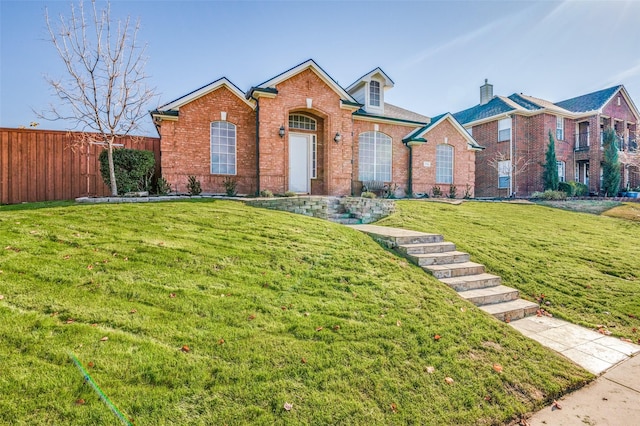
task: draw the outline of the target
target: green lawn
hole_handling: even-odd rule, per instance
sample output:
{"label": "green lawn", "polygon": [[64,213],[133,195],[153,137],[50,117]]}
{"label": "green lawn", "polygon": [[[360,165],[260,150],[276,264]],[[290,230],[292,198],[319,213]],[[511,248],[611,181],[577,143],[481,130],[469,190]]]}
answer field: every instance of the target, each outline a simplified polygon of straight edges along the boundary
{"label": "green lawn", "polygon": [[[535,409],[569,389],[581,386],[593,376],[460,299],[456,294],[414,266],[386,251],[362,233],[328,222],[280,212],[249,208],[238,202],[206,201],[104,205],[33,205],[0,207],[0,396],[0,424],[115,424],[117,419],[87,384],[68,356],[73,352],[113,403],[138,425],[189,424],[501,424]],[[401,203],[400,219],[429,205]],[[504,367],[501,373],[494,371],[494,363]]]}
{"label": "green lawn", "polygon": [[460,250],[471,253],[473,261],[486,265],[489,271],[502,277],[504,284],[519,289],[523,297],[533,301],[543,293],[550,305],[546,309],[554,315],[591,328],[602,326],[613,334],[637,342],[640,337],[640,266],[640,224],[631,221],[528,204],[477,202],[466,202],[457,206],[443,203],[400,201],[398,214],[383,220],[378,224],[445,234],[445,239],[456,243]]}

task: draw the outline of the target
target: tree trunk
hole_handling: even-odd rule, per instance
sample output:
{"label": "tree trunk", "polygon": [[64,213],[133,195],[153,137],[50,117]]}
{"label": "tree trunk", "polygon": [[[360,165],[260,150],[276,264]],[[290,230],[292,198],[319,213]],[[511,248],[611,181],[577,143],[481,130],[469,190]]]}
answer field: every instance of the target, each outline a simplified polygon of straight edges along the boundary
{"label": "tree trunk", "polygon": [[113,141],[111,140],[107,142],[108,144],[108,159],[109,171],[111,191],[111,196],[116,196],[118,195],[116,178],[115,174],[115,170],[113,158]]}

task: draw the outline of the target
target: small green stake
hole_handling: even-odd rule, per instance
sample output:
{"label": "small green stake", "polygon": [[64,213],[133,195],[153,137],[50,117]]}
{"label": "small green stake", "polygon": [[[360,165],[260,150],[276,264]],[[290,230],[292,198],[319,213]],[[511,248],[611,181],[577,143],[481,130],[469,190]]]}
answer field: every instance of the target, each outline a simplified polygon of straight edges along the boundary
{"label": "small green stake", "polygon": [[89,384],[98,395],[101,400],[103,401],[122,423],[128,426],[134,426],[124,415],[110,400],[100,388],[94,381],[77,358],[77,357],[69,351],[69,355],[76,366],[83,376],[84,382]]}

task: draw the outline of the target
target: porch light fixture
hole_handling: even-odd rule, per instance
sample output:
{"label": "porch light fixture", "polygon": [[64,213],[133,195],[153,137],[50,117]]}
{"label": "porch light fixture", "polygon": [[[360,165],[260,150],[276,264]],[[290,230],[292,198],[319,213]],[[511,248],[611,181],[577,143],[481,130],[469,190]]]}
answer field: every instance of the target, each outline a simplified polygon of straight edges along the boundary
{"label": "porch light fixture", "polygon": [[280,138],[284,138],[285,134],[285,129],[283,125],[279,128],[279,130],[278,135],[279,133]]}
{"label": "porch light fixture", "polygon": [[342,137],[340,133],[338,132],[337,132],[334,138],[334,140],[337,144],[338,143],[341,141]]}

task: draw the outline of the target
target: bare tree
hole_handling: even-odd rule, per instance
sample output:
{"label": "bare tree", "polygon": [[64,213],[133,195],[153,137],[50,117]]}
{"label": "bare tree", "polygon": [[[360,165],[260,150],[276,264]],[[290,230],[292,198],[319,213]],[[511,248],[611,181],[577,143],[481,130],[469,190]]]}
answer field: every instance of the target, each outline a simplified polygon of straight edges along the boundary
{"label": "bare tree", "polygon": [[504,172],[508,172],[510,179],[516,178],[527,171],[529,167],[533,162],[531,159],[527,159],[521,156],[513,159],[510,164],[511,166],[509,170],[502,170],[502,166],[503,162],[510,160],[509,156],[506,154],[501,152],[497,152],[494,156],[488,159],[488,165],[500,173]]}
{"label": "bare tree", "polygon": [[144,71],[147,59],[145,55],[146,45],[139,46],[136,39],[140,28],[140,21],[131,22],[130,16],[123,20],[112,21],[109,2],[104,9],[97,9],[96,1],[92,0],[89,16],[85,15],[84,3],[80,1],[77,9],[71,3],[71,15],[66,19],[62,14],[54,26],[46,10],[45,15],[49,37],[67,71],[64,79],[45,78],[61,102],[60,106],[51,105],[49,110],[38,115],[47,120],[63,120],[75,123],[74,128],[82,132],[81,143],[95,143],[107,146],[111,193],[117,196],[117,184],[114,171],[113,150],[117,140],[139,129],[141,119],[147,115],[145,107],[155,95],[155,90],[147,86],[147,76]]}

